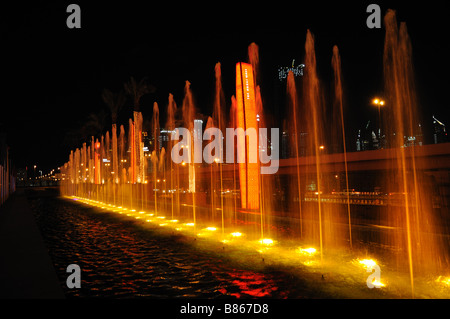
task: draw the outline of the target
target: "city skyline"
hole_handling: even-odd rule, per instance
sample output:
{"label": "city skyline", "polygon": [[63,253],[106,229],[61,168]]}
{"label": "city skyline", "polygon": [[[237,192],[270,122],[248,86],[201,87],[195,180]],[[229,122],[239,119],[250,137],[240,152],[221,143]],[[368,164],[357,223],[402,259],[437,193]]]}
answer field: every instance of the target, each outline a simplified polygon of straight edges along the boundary
{"label": "city skyline", "polygon": [[[254,41],[259,47],[262,96],[267,110],[281,109],[276,91],[285,92],[284,83],[278,80],[278,67],[289,67],[294,59],[296,64],[303,63],[305,33],[308,28],[315,35],[319,77],[326,88],[331,82],[331,48],[335,43],[341,49],[342,61],[348,139],[353,142],[359,128],[377,113],[370,101],[382,93],[382,52],[385,29],[368,29],[365,24],[367,3],[358,4],[328,5],[328,10],[320,11],[317,5],[305,5],[295,18],[285,15],[287,6],[264,7],[250,18],[249,23],[262,28],[241,30],[238,26],[227,23],[233,7],[230,3],[219,15],[214,10],[200,13],[192,8],[190,17],[183,15],[181,10],[155,9],[151,12],[173,12],[173,19],[156,18],[146,11],[138,13],[138,7],[123,8],[115,5],[101,7],[82,5],[82,28],[70,30],[65,26],[66,4],[34,6],[25,11],[12,6],[9,26],[2,31],[8,48],[5,75],[12,80],[5,88],[6,103],[17,107],[2,108],[1,128],[6,134],[16,166],[21,167],[38,164],[48,170],[64,162],[68,150],[76,145],[71,139],[92,114],[104,122],[103,135],[110,126],[108,109],[101,99],[101,91],[106,88],[116,93],[131,76],[139,80],[145,77],[156,88],[155,92],[144,96],[141,101],[144,120],[150,121],[153,101],[159,104],[163,121],[168,94],[172,93],[178,106],[182,104],[184,81],[190,81],[198,110],[206,115],[211,115],[214,72],[214,63],[221,62],[227,110],[234,91],[234,64],[239,61],[247,61],[247,46]],[[399,21],[405,21],[411,34],[418,92],[426,132],[432,131],[432,124],[426,120],[434,115],[446,124],[448,117],[444,89],[449,80],[445,76],[448,66],[431,57],[443,55],[448,44],[438,40],[445,21],[436,17],[429,21],[425,10],[420,20],[415,17],[416,8],[401,2],[379,2],[383,15],[389,7],[397,11]],[[132,103],[128,102],[118,118],[125,125],[132,114]],[[55,150],[55,155],[47,158],[38,149]],[[23,93],[19,84],[22,78],[29,80]],[[276,114],[280,117],[287,116],[283,111]],[[184,25],[190,25],[185,31],[179,27]],[[203,25],[211,25],[209,32]],[[166,26],[169,20],[174,28]]]}

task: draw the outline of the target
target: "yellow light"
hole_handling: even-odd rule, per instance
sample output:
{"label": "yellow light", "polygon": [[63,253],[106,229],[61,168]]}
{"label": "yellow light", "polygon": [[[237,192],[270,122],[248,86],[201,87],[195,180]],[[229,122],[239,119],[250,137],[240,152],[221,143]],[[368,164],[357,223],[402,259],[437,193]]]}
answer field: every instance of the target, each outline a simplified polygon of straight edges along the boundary
{"label": "yellow light", "polygon": [[174,220],[170,220],[170,222],[175,223],[177,223],[179,221],[175,219]]}
{"label": "yellow light", "polygon": [[165,217],[163,216],[157,216],[158,219],[165,219]]}
{"label": "yellow light", "polygon": [[310,260],[307,261],[303,263],[305,266],[312,266],[310,267],[314,266],[318,266],[319,265],[318,261]]}
{"label": "yellow light", "polygon": [[311,256],[315,254],[318,251],[314,248],[310,247],[311,248],[304,248],[306,249],[300,248],[299,247],[298,252],[302,254],[309,255]]}
{"label": "yellow light", "polygon": [[377,105],[379,104],[380,100],[377,98],[373,100],[373,103]]}
{"label": "yellow light", "polygon": [[324,148],[324,146],[322,145],[318,147],[320,148],[319,149],[323,150]]}
{"label": "yellow light", "polygon": [[208,227],[203,230],[211,231],[215,231],[218,229],[214,227]]}
{"label": "yellow light", "polygon": [[230,236],[237,237],[241,237],[242,235],[242,233],[238,232],[234,232],[230,234],[232,235]]}
{"label": "yellow light", "polygon": [[268,238],[263,238],[265,239],[261,239],[259,242],[264,245],[270,246],[274,244],[274,241],[272,239]]}
{"label": "yellow light", "polygon": [[379,105],[380,104],[382,106],[386,103],[384,101],[380,101]]}
{"label": "yellow light", "polygon": [[144,211],[140,211],[139,214],[144,214],[145,212]]}
{"label": "yellow light", "polygon": [[450,287],[450,277],[446,277],[440,276],[436,279],[436,282],[445,284],[446,285]]}
{"label": "yellow light", "polygon": [[191,227],[195,225],[194,223],[188,223],[184,224],[187,226],[191,226]]}
{"label": "yellow light", "polygon": [[385,287],[385,284],[384,284],[379,281],[375,279],[376,280],[372,281],[372,284],[376,287],[378,288]]}
{"label": "yellow light", "polygon": [[376,265],[378,264],[373,260],[371,259],[364,259],[362,260],[358,260],[358,262],[362,265],[363,265],[367,268],[371,268],[375,266]]}

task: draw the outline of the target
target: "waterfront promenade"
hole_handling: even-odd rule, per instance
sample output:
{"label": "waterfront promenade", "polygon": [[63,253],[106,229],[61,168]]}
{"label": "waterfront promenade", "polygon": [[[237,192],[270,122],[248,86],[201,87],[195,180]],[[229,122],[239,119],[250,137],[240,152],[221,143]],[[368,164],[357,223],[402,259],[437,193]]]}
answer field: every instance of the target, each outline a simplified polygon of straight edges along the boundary
{"label": "waterfront promenade", "polygon": [[28,202],[25,189],[18,189],[0,208],[0,299],[55,299],[64,298],[64,294],[62,290],[56,273],[48,253]]}

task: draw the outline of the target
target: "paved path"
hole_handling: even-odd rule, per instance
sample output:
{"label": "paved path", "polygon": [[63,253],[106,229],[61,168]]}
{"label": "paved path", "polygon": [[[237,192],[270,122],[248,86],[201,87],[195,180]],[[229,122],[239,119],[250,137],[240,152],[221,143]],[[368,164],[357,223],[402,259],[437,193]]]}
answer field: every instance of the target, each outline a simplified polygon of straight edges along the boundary
{"label": "paved path", "polygon": [[64,298],[64,294],[61,287],[56,273],[49,255],[46,248],[23,189],[18,189],[0,208],[0,298],[17,299],[51,299]]}

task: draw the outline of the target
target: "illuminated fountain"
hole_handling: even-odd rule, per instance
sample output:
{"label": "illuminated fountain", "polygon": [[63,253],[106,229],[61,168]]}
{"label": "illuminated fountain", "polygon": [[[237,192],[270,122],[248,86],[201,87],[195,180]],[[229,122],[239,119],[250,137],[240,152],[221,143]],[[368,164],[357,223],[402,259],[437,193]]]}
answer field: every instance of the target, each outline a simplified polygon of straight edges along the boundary
{"label": "illuminated fountain", "polygon": [[[297,78],[289,71],[286,85],[288,117],[286,121],[292,158],[279,161],[283,172],[272,175],[261,174],[262,162],[258,155],[271,149],[263,135],[249,136],[233,135],[233,155],[223,147],[216,149],[215,158],[209,163],[196,161],[195,148],[208,151],[214,141],[206,140],[203,129],[218,128],[225,134],[225,128],[259,129],[279,125],[271,122],[271,114],[263,107],[262,90],[259,81],[259,48],[253,42],[248,49],[248,61],[236,63],[236,89],[228,112],[223,90],[221,63],[215,65],[215,92],[210,115],[203,116],[197,113],[190,83],[186,80],[182,107],[178,110],[173,95],[169,95],[164,130],[171,135],[180,127],[186,128],[194,138],[186,141],[168,141],[165,148],[159,144],[160,122],[158,105],[154,102],[151,129],[152,147],[145,151],[142,136],[142,114],[135,111],[128,124],[128,133],[121,124],[118,138],[117,125],[113,124],[112,131],[72,152],[62,171],[65,177],[61,187],[61,193],[86,203],[155,225],[186,233],[202,240],[216,240],[222,244],[256,251],[264,262],[281,259],[321,273],[340,270],[348,277],[360,267],[367,278],[366,270],[380,267],[407,275],[410,294],[414,297],[417,277],[434,276],[433,284],[447,285],[449,261],[445,243],[448,226],[440,223],[429,191],[432,187],[424,171],[425,166],[420,147],[404,147],[404,136],[412,136],[419,123],[412,70],[411,47],[405,25],[398,27],[393,10],[385,16],[386,32],[384,56],[386,110],[383,114],[387,148],[376,152],[388,158],[386,166],[376,182],[389,194],[388,199],[379,195],[376,200],[389,202],[372,208],[368,218],[362,207],[356,205],[350,191],[354,183],[350,177],[346,139],[345,108],[340,55],[337,46],[333,46],[331,66],[334,76],[332,101],[326,101],[325,86],[318,77],[314,37],[308,29],[306,36],[303,78]],[[170,151],[177,143],[181,144],[180,153],[187,153],[187,160],[177,164],[172,160]],[[385,289],[386,281],[372,280],[368,284]],[[377,227],[361,226],[366,217]],[[239,153],[246,161],[238,162]],[[250,163],[249,158],[256,155],[256,159]],[[224,143],[230,142],[224,134]]]}
{"label": "illuminated fountain", "polygon": [[392,206],[388,214],[388,224],[398,230],[389,234],[389,244],[401,248],[401,253],[396,257],[399,267],[405,266],[405,259],[410,274],[411,288],[414,295],[414,278],[416,274],[422,274],[435,271],[448,263],[448,253],[444,248],[441,236],[437,236],[439,223],[436,219],[436,211],[433,207],[431,191],[432,187],[425,173],[418,168],[426,165],[421,157],[422,151],[421,147],[405,147],[405,137],[415,136],[420,124],[413,70],[411,45],[405,22],[398,26],[394,10],[389,10],[385,17],[386,33],[384,53],[384,68],[386,103],[390,105],[386,109],[383,126],[389,129],[386,133],[392,160],[388,163],[391,174],[385,177],[390,185],[389,193],[396,194],[401,205]]}

